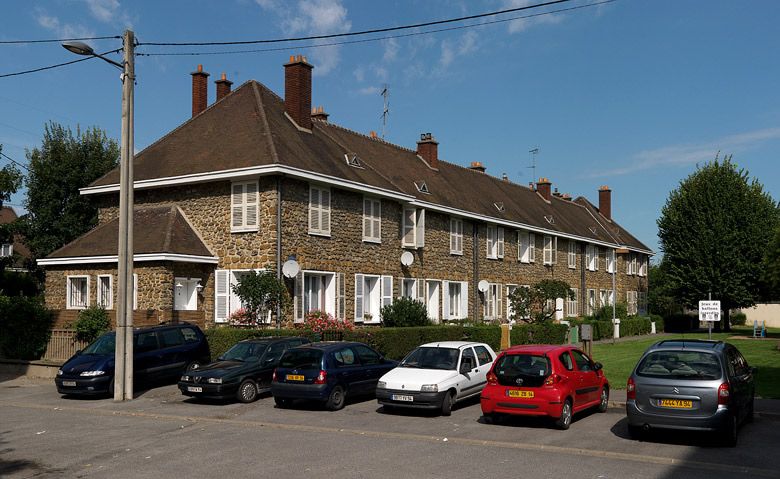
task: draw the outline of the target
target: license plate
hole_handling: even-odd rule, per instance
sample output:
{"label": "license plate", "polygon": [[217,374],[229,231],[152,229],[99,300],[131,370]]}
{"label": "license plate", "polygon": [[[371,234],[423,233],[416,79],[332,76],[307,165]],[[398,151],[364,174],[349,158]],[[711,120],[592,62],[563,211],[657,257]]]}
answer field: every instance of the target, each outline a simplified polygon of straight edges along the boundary
{"label": "license plate", "polygon": [[188,392],[194,392],[198,393],[202,392],[202,387],[198,387],[188,386],[187,389]]}
{"label": "license plate", "polygon": [[391,397],[393,401],[398,401],[413,402],[413,396],[409,395],[401,395],[393,394]]}
{"label": "license plate", "polygon": [[518,390],[509,390],[508,392],[508,396],[510,397],[521,398],[534,398],[534,391]]}
{"label": "license plate", "polygon": [[304,379],[305,379],[303,375],[295,375],[289,374],[287,375],[286,376],[286,380],[289,381],[304,381]]}
{"label": "license plate", "polygon": [[692,409],[692,401],[690,400],[665,399],[660,399],[658,403],[660,407],[672,408],[687,409]]}
{"label": "license plate", "polygon": [[74,387],[76,386],[76,381],[62,381],[62,384],[63,386]]}

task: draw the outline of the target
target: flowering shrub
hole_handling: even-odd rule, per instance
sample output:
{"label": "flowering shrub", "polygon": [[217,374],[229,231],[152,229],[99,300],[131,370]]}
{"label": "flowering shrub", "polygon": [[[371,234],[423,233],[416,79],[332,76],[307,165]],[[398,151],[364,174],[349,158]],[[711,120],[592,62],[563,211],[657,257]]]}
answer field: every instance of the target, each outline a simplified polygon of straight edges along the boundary
{"label": "flowering shrub", "polygon": [[239,308],[230,315],[228,319],[229,324],[233,326],[247,326],[254,325],[256,322],[253,317],[250,311],[245,308]]}
{"label": "flowering shrub", "polygon": [[354,324],[347,320],[341,320],[334,318],[328,313],[318,310],[314,310],[309,312],[306,316],[304,323],[298,325],[299,328],[319,334],[330,332],[354,331]]}

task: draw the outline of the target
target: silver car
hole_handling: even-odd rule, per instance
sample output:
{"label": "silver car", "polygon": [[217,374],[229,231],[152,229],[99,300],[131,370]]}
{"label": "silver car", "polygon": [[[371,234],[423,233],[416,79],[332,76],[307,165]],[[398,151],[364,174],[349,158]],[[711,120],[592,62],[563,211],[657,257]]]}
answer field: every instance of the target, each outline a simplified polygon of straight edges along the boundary
{"label": "silver car", "polygon": [[652,345],[643,355],[628,380],[626,408],[629,432],[634,439],[653,428],[707,431],[717,431],[723,443],[732,446],[736,445],[738,427],[745,420],[749,421],[753,418],[755,386],[754,377],[756,369],[749,366],[746,360],[733,345],[719,341],[691,340],[665,340]]}

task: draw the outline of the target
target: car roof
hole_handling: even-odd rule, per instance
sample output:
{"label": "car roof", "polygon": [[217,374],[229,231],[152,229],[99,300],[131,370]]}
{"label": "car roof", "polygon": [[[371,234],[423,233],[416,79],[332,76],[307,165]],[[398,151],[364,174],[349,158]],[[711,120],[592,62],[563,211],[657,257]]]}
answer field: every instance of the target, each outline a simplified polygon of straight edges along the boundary
{"label": "car roof", "polygon": [[438,342],[432,342],[420,345],[419,347],[430,347],[453,348],[461,348],[466,346],[481,345],[486,345],[483,343],[467,341],[440,341]]}
{"label": "car roof", "polygon": [[509,354],[525,353],[536,354],[546,354],[550,352],[577,349],[577,348],[571,345],[561,345],[539,344],[535,344],[531,345],[518,345],[508,348],[505,352]]}
{"label": "car roof", "polygon": [[173,324],[175,323],[162,324],[154,326],[135,328],[133,330],[134,333],[147,332],[160,330],[170,328],[193,327],[199,329],[197,325],[186,322],[182,322]]}
{"label": "car roof", "polygon": [[319,341],[321,342],[310,343],[302,345],[295,349],[302,348],[319,349],[325,351],[331,351],[341,347],[347,346],[358,345],[367,346],[363,343],[358,342],[340,341]]}
{"label": "car roof", "polygon": [[684,349],[706,351],[718,351],[724,349],[725,343],[721,341],[711,340],[687,339],[673,339],[660,341],[652,345],[647,351],[664,350],[680,350]]}
{"label": "car roof", "polygon": [[280,336],[278,337],[274,336],[272,337],[252,338],[243,340],[238,342],[245,343],[268,343],[277,341],[281,341],[295,339],[307,339],[302,337]]}

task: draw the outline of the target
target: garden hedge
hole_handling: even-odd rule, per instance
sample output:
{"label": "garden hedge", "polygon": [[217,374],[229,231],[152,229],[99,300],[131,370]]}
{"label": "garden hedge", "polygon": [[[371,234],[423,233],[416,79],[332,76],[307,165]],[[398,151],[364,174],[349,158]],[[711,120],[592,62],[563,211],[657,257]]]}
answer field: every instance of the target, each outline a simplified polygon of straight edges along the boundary
{"label": "garden hedge", "polygon": [[52,315],[44,306],[43,297],[9,296],[0,295],[0,357],[29,360],[39,359],[45,351],[51,333]]}
{"label": "garden hedge", "polygon": [[[656,321],[656,331],[661,333],[664,329],[664,321],[660,316],[654,315],[646,317],[638,317],[634,316],[626,319],[622,319],[620,323],[620,337],[644,335],[651,333],[651,322]],[[571,322],[578,325],[587,324],[592,325],[593,340],[609,339],[613,337],[614,331],[614,326],[611,321],[597,320],[575,320]]]}

